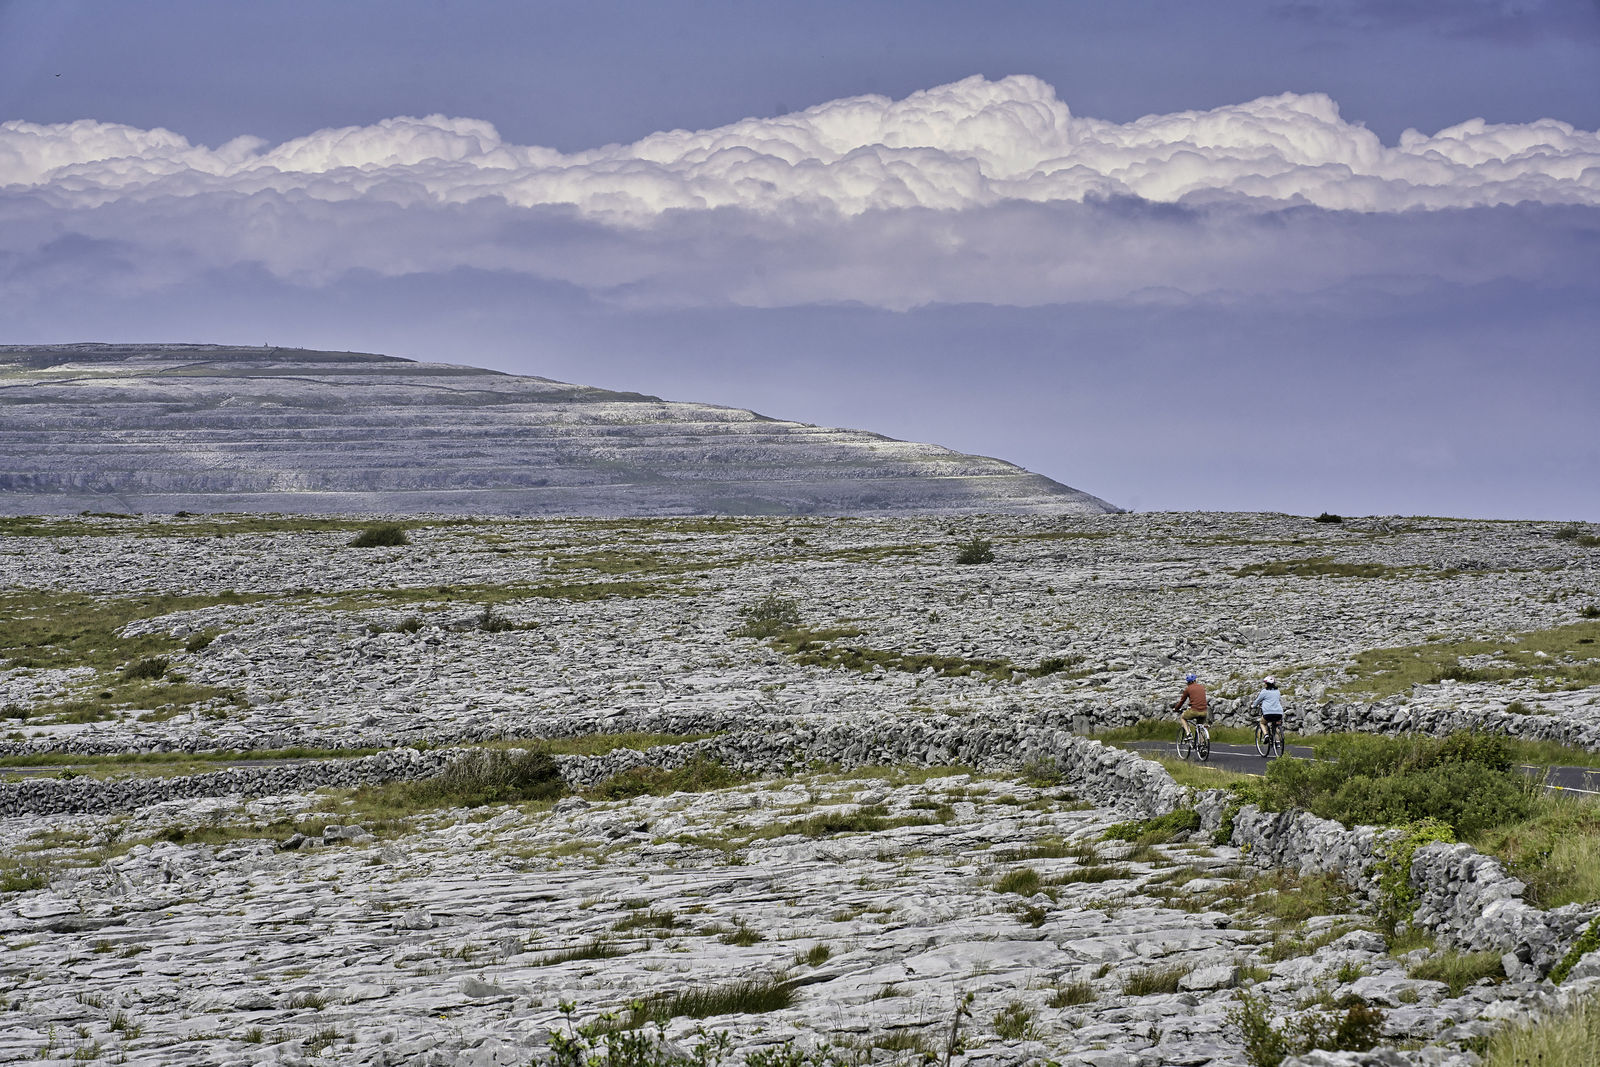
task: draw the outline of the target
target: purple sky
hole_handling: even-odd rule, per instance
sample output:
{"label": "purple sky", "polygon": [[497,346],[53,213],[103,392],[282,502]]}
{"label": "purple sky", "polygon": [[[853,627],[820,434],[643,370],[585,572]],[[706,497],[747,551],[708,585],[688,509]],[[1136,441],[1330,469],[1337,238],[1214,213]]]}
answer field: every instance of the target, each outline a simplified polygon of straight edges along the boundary
{"label": "purple sky", "polygon": [[1009,459],[1124,506],[1600,519],[1600,3],[1583,2],[1089,3],[168,3],[129,4],[0,1],[0,222],[0,342],[187,340],[345,348],[460,362],[872,430]]}

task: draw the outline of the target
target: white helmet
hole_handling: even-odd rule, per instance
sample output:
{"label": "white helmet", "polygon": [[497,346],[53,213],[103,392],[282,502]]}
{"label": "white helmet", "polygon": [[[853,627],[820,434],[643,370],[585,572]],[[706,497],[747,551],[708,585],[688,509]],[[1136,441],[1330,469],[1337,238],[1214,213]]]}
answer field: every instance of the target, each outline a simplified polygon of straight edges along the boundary
{"label": "white helmet", "polygon": [[1276,680],[1274,676],[1269,675],[1264,678],[1264,684],[1271,685],[1276,684]]}

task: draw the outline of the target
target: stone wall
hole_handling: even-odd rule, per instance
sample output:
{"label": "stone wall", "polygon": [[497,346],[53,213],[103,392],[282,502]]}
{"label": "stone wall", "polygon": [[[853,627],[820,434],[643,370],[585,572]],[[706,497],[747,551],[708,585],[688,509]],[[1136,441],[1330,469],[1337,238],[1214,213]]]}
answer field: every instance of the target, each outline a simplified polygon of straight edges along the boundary
{"label": "stone wall", "polygon": [[[1145,818],[1192,806],[1202,815],[1202,832],[1217,832],[1231,811],[1230,793],[1180,788],[1158,763],[1072,734],[1071,711],[1020,719],[981,715],[910,720],[886,715],[844,721],[790,722],[779,728],[737,729],[702,740],[638,751],[620,750],[601,756],[557,756],[563,779],[575,787],[589,786],[628,768],[648,765],[671,769],[699,758],[716,760],[743,774],[776,775],[807,767],[964,764],[984,769],[1016,769],[1036,764],[1053,766],[1083,799]],[[1448,945],[1468,950],[1498,950],[1504,954],[1508,975],[1529,977],[1549,971],[1600,906],[1572,906],[1543,912],[1522,900],[1524,887],[1494,860],[1460,844],[1429,846],[1416,851],[1409,878],[1418,895],[1414,923]],[[0,786],[0,815],[123,811],[162,801],[224,795],[263,795],[429,776],[440,772],[463,749],[397,749],[368,757],[229,769],[195,775],[131,780],[37,779]],[[1394,834],[1371,827],[1350,828],[1303,812],[1266,812],[1251,805],[1232,813],[1231,842],[1258,865],[1342,874],[1370,898],[1377,899],[1375,867],[1382,846]],[[610,729],[669,728],[659,723],[612,723]],[[679,719],[670,728],[692,732],[696,724]]]}

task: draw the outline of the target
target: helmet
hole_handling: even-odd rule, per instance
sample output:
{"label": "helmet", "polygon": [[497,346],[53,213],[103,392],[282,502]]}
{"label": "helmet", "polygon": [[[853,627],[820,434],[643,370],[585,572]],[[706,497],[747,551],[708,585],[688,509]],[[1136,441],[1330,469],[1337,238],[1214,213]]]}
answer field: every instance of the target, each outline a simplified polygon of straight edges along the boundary
{"label": "helmet", "polygon": [[1268,685],[1272,685],[1276,684],[1276,680],[1274,676],[1269,675],[1264,678],[1264,684]]}
{"label": "helmet", "polygon": [[1185,675],[1185,682],[1192,683],[1197,681],[1197,675],[1192,672]]}

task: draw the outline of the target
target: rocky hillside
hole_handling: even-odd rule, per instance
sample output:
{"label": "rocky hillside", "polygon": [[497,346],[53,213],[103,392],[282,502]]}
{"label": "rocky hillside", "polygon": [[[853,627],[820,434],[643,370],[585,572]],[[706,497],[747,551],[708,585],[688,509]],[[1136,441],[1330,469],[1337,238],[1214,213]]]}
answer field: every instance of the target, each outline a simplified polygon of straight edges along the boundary
{"label": "rocky hillside", "polygon": [[473,368],[356,353],[195,345],[0,346],[0,511],[10,513],[226,511],[435,513],[574,515],[970,513],[1095,514],[1115,510],[1107,502],[1002,461],[856,431],[777,420],[739,409],[679,402]]}

